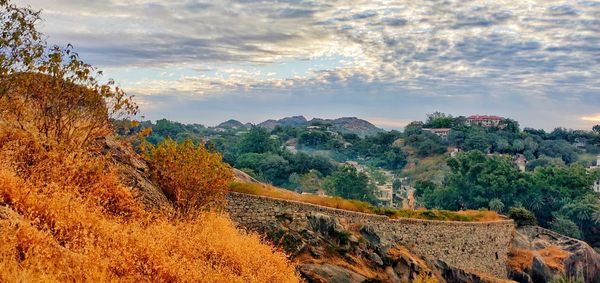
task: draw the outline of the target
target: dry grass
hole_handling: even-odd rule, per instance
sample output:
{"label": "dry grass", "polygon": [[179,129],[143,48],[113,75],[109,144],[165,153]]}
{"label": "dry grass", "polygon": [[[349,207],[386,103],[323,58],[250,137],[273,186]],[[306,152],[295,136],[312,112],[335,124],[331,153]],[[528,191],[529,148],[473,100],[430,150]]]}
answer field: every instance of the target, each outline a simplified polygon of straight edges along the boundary
{"label": "dry grass", "polygon": [[514,250],[509,253],[509,258],[508,263],[512,269],[517,271],[522,272],[526,270],[531,270],[532,265],[534,256],[539,255],[547,266],[554,270],[564,272],[564,266],[563,261],[571,254],[555,246],[549,246],[545,248],[540,250],[532,250],[520,249]]}
{"label": "dry grass", "polygon": [[372,213],[372,211],[369,204],[362,202],[353,200],[349,200],[337,197],[326,197],[314,195],[305,195],[263,184],[233,182],[230,185],[230,189],[235,192],[272,197],[309,203],[329,207],[353,211],[368,213]]}
{"label": "dry grass", "polygon": [[509,252],[508,264],[511,268],[511,269],[515,270],[519,272],[523,272],[527,270],[531,270],[532,263],[533,259],[533,252],[530,250],[521,249],[517,249]]}
{"label": "dry grass", "polygon": [[564,266],[563,261],[571,254],[563,250],[556,246],[549,246],[545,248],[537,251],[543,259],[547,266],[552,269],[564,272]]}
{"label": "dry grass", "polygon": [[162,214],[145,211],[130,189],[123,186],[104,156],[96,152],[83,151],[65,152],[53,150],[48,152],[34,139],[21,132],[0,129],[0,204],[18,213],[19,217],[0,218],[0,282],[104,282],[109,281],[210,282],[298,282],[299,278],[294,267],[285,254],[274,251],[272,247],[263,243],[258,235],[238,231],[226,216],[206,212],[194,219],[176,218],[166,213]]}
{"label": "dry grass", "polygon": [[235,192],[292,200],[334,208],[372,214],[385,215],[393,219],[402,218],[422,219],[429,220],[460,221],[489,221],[504,220],[505,218],[492,211],[483,210],[461,211],[427,210],[391,209],[376,208],[365,202],[353,200],[349,200],[337,197],[329,197],[313,195],[305,195],[263,184],[252,183],[232,182],[230,185],[230,189]]}

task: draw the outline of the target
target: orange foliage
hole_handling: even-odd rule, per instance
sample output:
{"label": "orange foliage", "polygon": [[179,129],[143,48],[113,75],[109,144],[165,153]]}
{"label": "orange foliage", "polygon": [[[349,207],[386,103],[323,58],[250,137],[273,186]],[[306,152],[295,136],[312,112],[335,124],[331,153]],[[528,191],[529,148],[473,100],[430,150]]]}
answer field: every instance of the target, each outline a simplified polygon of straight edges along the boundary
{"label": "orange foliage", "polygon": [[166,194],[184,214],[199,208],[222,208],[224,204],[229,182],[233,179],[233,173],[230,167],[223,163],[220,154],[208,150],[203,145],[195,146],[190,139],[180,144],[173,140],[168,138],[156,146],[146,144],[147,152],[146,156],[149,164],[151,176],[161,187]]}
{"label": "orange foliage", "polygon": [[563,261],[571,254],[568,252],[563,250],[556,246],[549,246],[545,248],[537,251],[543,259],[547,266],[554,270],[558,270],[564,272],[564,266]]}
{"label": "orange foliage", "polygon": [[3,217],[0,211],[0,282],[31,281],[49,282],[82,281],[175,281],[194,282],[206,280],[213,282],[298,282],[298,276],[285,254],[274,251],[272,247],[262,244],[259,235],[238,232],[229,219],[222,215],[211,213],[204,213],[193,219],[183,219],[145,210],[130,189],[123,186],[112,168],[103,155],[96,151],[47,151],[25,133],[0,128],[0,209],[4,206],[18,213],[17,217]]}
{"label": "orange foliage", "polygon": [[531,270],[533,259],[533,252],[529,250],[521,249],[517,249],[509,252],[508,265],[514,270],[519,272],[523,272],[527,270]]}

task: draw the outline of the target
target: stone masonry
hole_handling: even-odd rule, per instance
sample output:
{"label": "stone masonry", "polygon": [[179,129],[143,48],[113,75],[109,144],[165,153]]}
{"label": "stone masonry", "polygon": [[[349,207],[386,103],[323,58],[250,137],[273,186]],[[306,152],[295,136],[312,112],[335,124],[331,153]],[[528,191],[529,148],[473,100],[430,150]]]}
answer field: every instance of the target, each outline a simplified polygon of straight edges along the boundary
{"label": "stone masonry", "polygon": [[507,277],[506,264],[511,241],[515,230],[513,220],[505,220],[486,222],[470,222],[438,221],[411,219],[391,219],[385,216],[354,212],[294,201],[236,193],[230,193],[226,210],[234,221],[244,228],[256,231],[266,231],[277,226],[277,222],[283,218],[290,219],[298,225],[302,226],[307,220],[307,215],[311,213],[322,213],[336,218],[346,224],[369,228],[379,235],[382,241],[387,241],[404,246],[416,254],[433,261],[441,260],[452,266],[472,272],[481,272],[503,278]]}

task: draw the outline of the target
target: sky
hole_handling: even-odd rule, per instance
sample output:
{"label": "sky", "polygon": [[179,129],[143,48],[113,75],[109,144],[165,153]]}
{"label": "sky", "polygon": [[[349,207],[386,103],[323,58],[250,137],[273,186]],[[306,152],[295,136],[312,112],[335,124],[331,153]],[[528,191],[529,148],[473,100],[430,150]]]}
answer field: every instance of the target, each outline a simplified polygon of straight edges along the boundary
{"label": "sky", "polygon": [[209,1],[189,0],[102,0],[16,0],[17,4],[42,10],[43,21],[40,26],[50,44],[64,46],[72,44],[84,60],[102,69],[105,77],[114,79],[130,94],[134,94],[145,118],[154,120],[164,118],[181,122],[214,125],[231,118],[254,123],[269,119],[296,115],[327,118],[356,116],[387,129],[399,128],[414,120],[424,120],[427,113],[439,111],[457,115],[485,114],[505,116],[518,120],[522,126],[550,129],[559,126],[576,129],[589,129],[600,122],[600,1],[508,0],[406,0],[400,1],[378,0],[364,1],[286,0],[272,1],[238,0]]}

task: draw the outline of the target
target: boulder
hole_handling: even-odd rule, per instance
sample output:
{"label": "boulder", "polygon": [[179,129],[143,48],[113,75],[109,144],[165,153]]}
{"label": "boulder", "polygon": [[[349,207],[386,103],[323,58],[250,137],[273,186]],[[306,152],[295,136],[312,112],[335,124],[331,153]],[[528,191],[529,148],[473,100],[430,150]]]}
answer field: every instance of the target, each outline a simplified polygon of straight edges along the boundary
{"label": "boulder", "polygon": [[330,264],[304,264],[299,266],[300,272],[307,281],[307,282],[314,283],[359,283],[365,281],[367,278],[359,274],[342,267]]}
{"label": "boulder", "polygon": [[550,282],[558,278],[567,277],[580,279],[585,282],[600,282],[600,255],[591,247],[586,242],[582,241],[562,235],[547,229],[535,226],[518,228],[512,243],[512,248],[516,250],[524,250],[533,255],[530,267],[523,270],[509,270],[509,277],[514,280],[525,283],[534,282]]}
{"label": "boulder", "polygon": [[119,176],[123,184],[132,188],[137,194],[140,199],[148,209],[171,209],[172,205],[165,195],[162,189],[156,184],[151,181],[148,174],[149,169],[147,163],[129,147],[120,143],[115,137],[108,137],[96,140],[96,142],[101,148],[103,153],[110,155],[114,164],[118,171]]}

